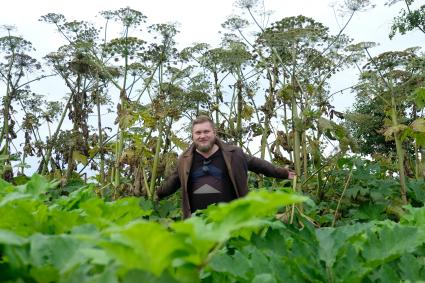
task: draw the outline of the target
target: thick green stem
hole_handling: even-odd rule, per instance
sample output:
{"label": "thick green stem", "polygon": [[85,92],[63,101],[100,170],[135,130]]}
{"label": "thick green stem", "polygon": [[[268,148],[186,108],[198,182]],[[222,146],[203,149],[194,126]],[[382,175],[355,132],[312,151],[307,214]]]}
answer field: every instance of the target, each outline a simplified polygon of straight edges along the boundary
{"label": "thick green stem", "polygon": [[419,154],[419,150],[416,140],[414,145],[415,155],[415,178],[418,180],[420,177],[420,165]]}
{"label": "thick green stem", "polygon": [[236,134],[236,138],[240,147],[242,144],[242,118],[243,102],[242,89],[243,83],[242,85],[242,80],[239,78],[236,84],[237,84],[237,113]]}
{"label": "thick green stem", "polygon": [[118,131],[118,139],[116,145],[115,159],[114,174],[113,183],[114,181],[114,187],[118,187],[120,183],[120,176],[121,172],[120,163],[121,155],[123,150],[124,136],[124,129],[121,129],[121,127],[119,127]]}
{"label": "thick green stem", "polygon": [[[405,178],[404,157],[404,151],[402,147],[402,143],[400,137],[400,133],[396,131],[394,135],[394,140],[395,138],[398,165],[399,171],[400,183],[400,187],[401,197],[404,204],[407,204],[407,187]],[[392,122],[393,126],[395,127],[399,126],[396,109],[394,94],[392,92],[392,100],[391,98],[392,104],[391,114]]]}
{"label": "thick green stem", "polygon": [[298,116],[298,110],[296,96],[296,80],[295,76],[296,60],[296,48],[294,45],[292,54],[293,58],[293,67],[291,81],[292,88],[291,107],[292,118],[294,138],[294,147],[293,151],[294,157],[295,169],[297,176],[301,176],[301,162],[300,158],[301,154],[300,155],[301,142],[300,140],[301,132],[299,128],[300,124]]}
{"label": "thick green stem", "polygon": [[98,127],[99,143],[98,143],[100,155],[100,161],[99,165],[100,175],[100,184],[103,186],[105,182],[105,167],[104,152],[103,147],[104,149],[103,142],[103,136],[102,125],[101,116],[100,97],[101,95],[99,90],[97,86],[95,94],[96,94],[96,101],[98,120]]}
{"label": "thick green stem", "polygon": [[337,206],[334,213],[334,216],[331,227],[335,227],[335,224],[337,219],[338,213],[340,206],[342,200],[346,192],[352,176],[352,171],[353,169],[351,168],[350,172],[346,180],[343,191],[338,201]]}
{"label": "thick green stem", "polygon": [[265,116],[265,117],[263,130],[261,139],[260,150],[260,158],[263,159],[265,158],[266,149],[268,144],[267,141],[268,134],[270,130],[270,119],[268,115]]}
{"label": "thick green stem", "polygon": [[[268,136],[270,132],[270,124],[272,116],[275,111],[275,98],[276,86],[278,78],[278,69],[276,65],[274,65],[272,71],[268,70],[269,89],[268,94],[265,98],[264,113],[264,124],[262,136],[261,141],[261,158],[264,159],[265,157],[266,149],[268,145],[267,140]],[[272,159],[270,150],[269,149],[270,157]]]}
{"label": "thick green stem", "polygon": [[162,141],[163,123],[163,119],[160,119],[158,123],[159,124],[158,129],[158,135],[156,143],[155,153],[154,160],[152,168],[152,172],[149,189],[148,195],[152,196],[155,188],[155,184],[156,182],[159,159],[161,149]]}
{"label": "thick green stem", "polygon": [[308,161],[307,144],[307,140],[305,131],[303,131],[302,134],[302,145],[303,167],[304,177],[307,178],[308,176]]}
{"label": "thick green stem", "polygon": [[9,83],[8,85],[6,94],[3,113],[4,113],[3,122],[3,126],[2,133],[0,139],[0,147],[4,139],[5,142],[5,146],[4,146],[2,154],[7,155],[9,155],[9,117],[11,101],[11,96],[9,88]]}
{"label": "thick green stem", "polygon": [[20,169],[21,169],[20,171],[21,175],[24,175],[25,171],[24,173],[25,165],[26,155],[25,150],[22,154],[22,156],[21,165],[22,165]]}
{"label": "thick green stem", "polygon": [[299,126],[297,125],[299,120],[298,117],[297,105],[296,102],[295,93],[293,94],[292,103],[292,115],[294,134],[294,151],[293,149],[294,156],[295,170],[297,175],[301,177],[301,167],[300,150],[301,146],[300,135],[300,131],[298,128]]}
{"label": "thick green stem", "polygon": [[[158,121],[158,135],[156,143],[154,159],[151,172],[151,178],[150,182],[148,195],[154,196],[154,193],[158,168],[160,154],[162,142],[162,137],[164,129],[164,118],[160,116],[159,120]],[[160,64],[159,67],[158,82],[159,80],[159,97],[161,97],[163,93],[162,92],[162,85],[163,73],[162,64]],[[161,100],[162,103],[164,103],[164,100]]]}
{"label": "thick green stem", "polygon": [[219,85],[218,80],[218,75],[216,71],[213,72],[214,77],[214,81],[215,97],[215,104],[216,102],[215,108],[216,106],[215,113],[216,117],[215,120],[215,124],[218,125],[219,125],[220,121],[219,120],[219,107],[221,98],[221,94]]}
{"label": "thick green stem", "polygon": [[[323,185],[322,174],[321,170],[317,171],[322,165],[322,163],[319,145],[316,146],[314,150],[313,157],[313,163],[315,168],[314,168],[317,172],[317,197],[319,200],[323,200],[324,196],[324,190]],[[321,135],[322,135],[322,131],[319,127],[318,131],[316,141],[320,141]]]}

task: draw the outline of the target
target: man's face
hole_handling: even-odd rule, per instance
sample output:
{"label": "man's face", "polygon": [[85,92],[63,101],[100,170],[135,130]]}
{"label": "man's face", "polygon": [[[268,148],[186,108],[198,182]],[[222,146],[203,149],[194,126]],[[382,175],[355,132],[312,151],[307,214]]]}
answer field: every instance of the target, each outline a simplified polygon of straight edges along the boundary
{"label": "man's face", "polygon": [[215,132],[210,122],[205,122],[203,123],[196,124],[193,126],[192,133],[192,138],[195,145],[198,150],[202,152],[207,152],[212,149],[212,148],[215,143]]}

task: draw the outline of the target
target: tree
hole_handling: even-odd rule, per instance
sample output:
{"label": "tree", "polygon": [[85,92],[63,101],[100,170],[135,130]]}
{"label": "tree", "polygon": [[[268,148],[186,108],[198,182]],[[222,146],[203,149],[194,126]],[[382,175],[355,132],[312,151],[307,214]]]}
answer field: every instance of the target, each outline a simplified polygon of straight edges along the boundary
{"label": "tree", "polygon": [[[421,149],[417,145],[415,150],[410,150],[411,146],[407,138],[413,134],[410,124],[417,119],[419,111],[415,104],[415,100],[412,94],[424,82],[423,69],[419,66],[423,65],[423,58],[419,57],[416,49],[408,49],[403,51],[391,51],[383,53],[375,57],[370,57],[369,61],[365,66],[358,85],[355,89],[359,99],[355,107],[361,113],[356,113],[349,119],[355,123],[350,124],[354,131],[354,135],[360,138],[359,143],[363,143],[364,153],[379,153],[384,150],[388,156],[388,149],[395,149],[396,154],[393,158],[397,161],[401,190],[401,196],[403,203],[407,203],[407,187],[405,177],[410,170],[405,161],[412,153],[416,161],[417,167],[421,163],[416,152]],[[358,118],[365,111],[370,111],[372,119],[369,119],[369,123],[373,123],[373,130],[369,129],[369,133],[365,132],[364,125],[360,124]],[[385,141],[378,137],[378,133],[385,137]],[[374,105],[382,105],[377,107]]]}
{"label": "tree", "polygon": [[[3,59],[0,63],[0,78],[5,87],[5,94],[2,100],[2,125],[0,135],[0,176],[6,180],[10,180],[13,176],[13,171],[11,165],[11,160],[16,158],[12,156],[11,147],[12,140],[17,137],[15,126],[19,125],[13,116],[14,108],[14,104],[18,101],[25,112],[25,101],[29,101],[31,93],[29,85],[33,80],[27,80],[27,76],[41,70],[41,64],[35,59],[28,54],[34,50],[31,43],[21,37],[12,35],[12,27],[6,27],[7,35],[0,38],[0,50],[4,55]],[[26,124],[26,143],[28,144],[30,137],[28,131],[31,127],[29,125],[31,119],[27,114],[25,118]],[[42,79],[39,76],[35,80]],[[23,158],[23,164],[26,158]]]}
{"label": "tree", "polygon": [[[64,81],[70,91],[70,95],[63,112],[60,122],[54,135],[49,143],[47,155],[42,168],[43,172],[47,173],[49,162],[54,169],[55,165],[51,160],[51,155],[55,145],[63,149],[57,152],[63,159],[67,160],[67,168],[64,181],[66,183],[71,177],[77,166],[77,162],[86,165],[88,162],[90,147],[89,143],[91,134],[89,130],[88,119],[89,114],[92,113],[97,101],[89,93],[97,91],[99,87],[98,80],[99,75],[102,71],[92,59],[94,50],[96,50],[96,41],[98,37],[98,31],[95,27],[88,23],[83,21],[67,21],[63,15],[59,14],[48,14],[42,17],[42,20],[48,23],[55,24],[57,28],[68,41],[67,45],[62,46],[55,52],[50,53],[46,57],[47,62],[53,69]],[[68,132],[67,145],[66,149],[57,143],[57,138],[64,119],[68,110],[68,117],[73,126],[71,131]]]}
{"label": "tree", "polygon": [[[292,128],[291,134],[287,131],[285,135],[288,139],[292,135],[292,141],[288,140],[287,144],[292,144],[296,172],[299,176],[303,175],[306,180],[309,176],[308,159],[311,154],[314,158],[313,164],[315,171],[322,167],[321,143],[326,131],[336,133],[335,138],[341,140],[340,145],[348,144],[342,128],[333,123],[328,122],[321,116],[339,112],[334,111],[327,96],[327,82],[335,73],[351,63],[353,54],[347,48],[351,40],[342,34],[335,36],[330,35],[327,27],[309,18],[299,16],[285,18],[273,24],[259,35],[257,41],[259,58],[269,63],[276,62],[270,67],[275,72],[280,90],[275,95],[279,98],[285,109],[287,105],[291,114]],[[318,174],[318,192],[322,187],[320,174]],[[341,146],[343,150],[349,149]]]}

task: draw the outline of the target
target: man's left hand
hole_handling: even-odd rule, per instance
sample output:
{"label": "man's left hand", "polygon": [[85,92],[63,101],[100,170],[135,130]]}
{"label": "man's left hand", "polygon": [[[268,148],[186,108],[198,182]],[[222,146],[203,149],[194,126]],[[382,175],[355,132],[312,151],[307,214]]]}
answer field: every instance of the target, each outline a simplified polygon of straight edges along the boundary
{"label": "man's left hand", "polygon": [[288,178],[289,180],[293,180],[296,175],[296,173],[294,171],[287,169],[288,171]]}

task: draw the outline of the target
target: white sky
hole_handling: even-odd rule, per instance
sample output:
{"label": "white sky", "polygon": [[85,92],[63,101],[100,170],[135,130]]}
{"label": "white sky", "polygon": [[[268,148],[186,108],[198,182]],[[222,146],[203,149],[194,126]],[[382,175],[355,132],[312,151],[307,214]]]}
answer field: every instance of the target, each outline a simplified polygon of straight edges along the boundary
{"label": "white sky", "polygon": [[[116,9],[128,6],[141,12],[147,16],[149,23],[174,22],[181,23],[180,29],[179,42],[183,47],[194,42],[202,42],[213,43],[218,41],[219,37],[220,24],[230,15],[236,11],[232,0],[70,0],[13,0],[3,3],[0,13],[0,24],[14,24],[18,29],[18,33],[32,41],[35,47],[39,49],[52,38],[52,31],[47,24],[38,22],[39,17],[50,12],[61,13],[69,20],[80,20],[93,21],[100,20],[97,13],[103,10]],[[375,41],[382,42],[387,40],[392,19],[403,6],[403,2],[391,7],[384,6],[385,0],[371,0],[376,4],[376,8],[366,12],[360,12],[356,15],[346,31],[348,35],[359,41]],[[302,14],[313,18],[331,28],[333,32],[338,32],[337,20],[331,7],[331,3],[341,3],[345,0],[264,0],[266,8],[275,12],[273,16],[274,20],[279,20],[284,17]],[[394,39],[393,44],[398,41],[405,45],[406,41],[415,40],[410,36]],[[415,0],[417,5],[423,4],[425,0]]]}

